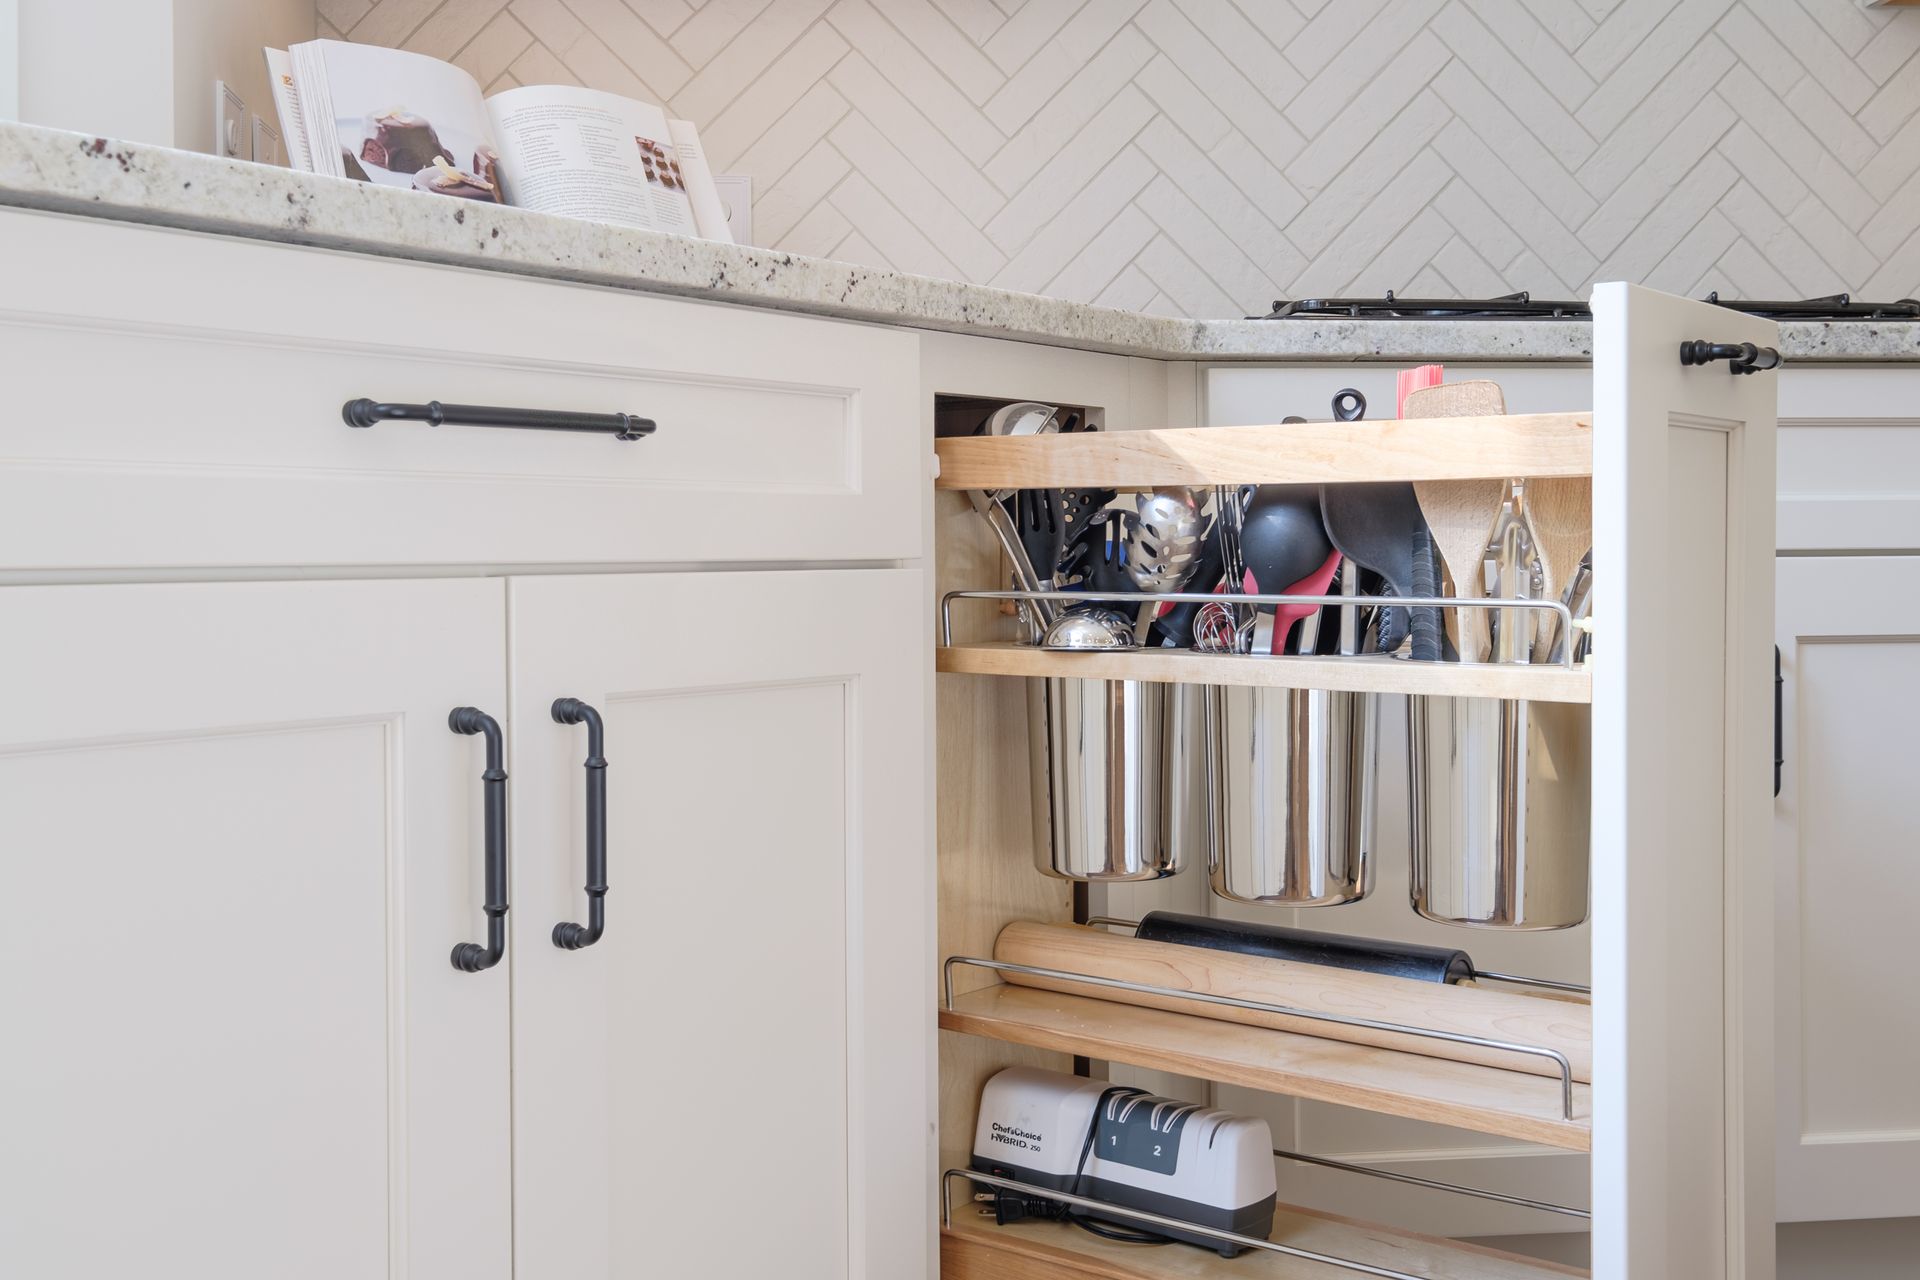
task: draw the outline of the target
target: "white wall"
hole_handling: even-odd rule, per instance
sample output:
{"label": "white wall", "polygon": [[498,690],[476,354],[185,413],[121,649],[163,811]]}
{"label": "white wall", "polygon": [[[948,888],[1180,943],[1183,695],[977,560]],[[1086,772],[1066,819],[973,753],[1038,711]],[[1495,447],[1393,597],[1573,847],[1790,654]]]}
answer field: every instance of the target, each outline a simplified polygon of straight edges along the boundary
{"label": "white wall", "polygon": [[1526,288],[1541,296],[1581,294],[1593,279],[1629,279],[1676,291],[1800,297],[1842,289],[1882,297],[1911,296],[1920,280],[1920,12],[1862,8],[1851,0],[816,0],[320,0],[322,31],[456,59],[487,86],[574,81],[662,103],[699,125],[716,168],[754,176],[756,238],[775,247],[1155,311],[1226,317],[1264,309],[1272,298],[1347,291],[1458,295]]}
{"label": "white wall", "polygon": [[171,145],[174,132],[171,5],[160,0],[19,0],[20,120],[113,137]]}
{"label": "white wall", "polygon": [[174,146],[208,152],[215,150],[213,82],[223,79],[239,93],[251,112],[279,128],[261,49],[269,45],[279,48],[313,37],[316,22],[314,0],[173,0],[174,18]]}
{"label": "white wall", "polygon": [[0,0],[0,119],[15,118],[18,113],[19,94],[18,89],[18,0]]}
{"label": "white wall", "polygon": [[[213,82],[222,78],[234,84],[253,112],[275,120],[260,48],[311,38],[316,20],[311,0],[0,0],[0,33],[9,6],[18,5],[18,102],[9,107],[0,94],[0,116],[107,136],[209,151],[213,149]],[[0,64],[5,64],[5,36],[0,34]]]}

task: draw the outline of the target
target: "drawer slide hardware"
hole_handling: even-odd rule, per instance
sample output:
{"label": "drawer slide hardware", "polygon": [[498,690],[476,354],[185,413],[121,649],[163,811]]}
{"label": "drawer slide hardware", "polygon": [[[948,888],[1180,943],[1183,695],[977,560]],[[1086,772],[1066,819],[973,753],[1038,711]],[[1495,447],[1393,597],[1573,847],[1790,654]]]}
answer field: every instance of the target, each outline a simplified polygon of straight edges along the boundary
{"label": "drawer slide hardware", "polygon": [[382,421],[425,421],[432,426],[457,425],[613,435],[616,440],[637,441],[657,431],[654,420],[621,413],[606,414],[442,403],[434,400],[425,404],[383,403],[360,397],[343,404],[342,417],[349,427],[369,428]]}

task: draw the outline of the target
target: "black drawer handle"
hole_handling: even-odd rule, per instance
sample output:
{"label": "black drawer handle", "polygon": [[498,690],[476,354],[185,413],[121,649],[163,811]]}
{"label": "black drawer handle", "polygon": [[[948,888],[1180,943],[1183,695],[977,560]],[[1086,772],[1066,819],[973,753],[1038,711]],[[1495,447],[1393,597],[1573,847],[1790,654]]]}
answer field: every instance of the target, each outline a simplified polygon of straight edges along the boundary
{"label": "black drawer handle", "polygon": [[344,403],[341,416],[349,427],[369,428],[381,421],[424,421],[433,426],[458,425],[606,434],[623,441],[637,441],[657,431],[654,420],[621,413],[606,414],[452,404],[434,401],[423,404],[380,403],[364,397]]}
{"label": "black drawer handle", "polygon": [[1680,349],[1682,366],[1704,365],[1723,358],[1729,362],[1729,372],[1736,375],[1777,369],[1783,362],[1778,350],[1770,347],[1759,347],[1751,343],[1723,344],[1702,340],[1682,341]]}
{"label": "black drawer handle", "polygon": [[455,968],[465,972],[478,972],[491,968],[503,958],[506,946],[505,917],[508,911],[507,826],[506,793],[507,774],[503,766],[503,744],[501,728],[494,718],[474,707],[457,707],[450,712],[448,721],[451,731],[462,735],[485,734],[485,767],[483,771],[485,847],[485,913],[487,917],[487,946],[462,942],[453,948],[450,959]]}
{"label": "black drawer handle", "polygon": [[556,923],[551,934],[555,946],[573,951],[593,945],[605,932],[604,898],[608,890],[607,853],[606,764],[602,718],[592,706],[576,699],[562,697],[551,705],[552,718],[560,724],[587,724],[588,736],[587,758],[584,763],[586,774],[586,891],[589,912],[587,926],[571,922]]}

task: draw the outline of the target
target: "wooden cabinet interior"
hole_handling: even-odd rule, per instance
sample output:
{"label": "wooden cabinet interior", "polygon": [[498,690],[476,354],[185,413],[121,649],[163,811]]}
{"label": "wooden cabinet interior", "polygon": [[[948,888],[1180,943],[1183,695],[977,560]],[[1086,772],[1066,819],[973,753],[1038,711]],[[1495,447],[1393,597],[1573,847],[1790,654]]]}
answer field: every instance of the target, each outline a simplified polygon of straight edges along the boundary
{"label": "wooden cabinet interior", "polygon": [[[939,956],[991,956],[999,929],[1016,920],[1062,923],[1075,919],[1075,886],[1036,871],[1025,680],[1058,675],[1590,701],[1592,684],[1586,669],[1410,663],[1388,658],[1256,659],[1178,652],[1046,653],[1020,643],[1005,606],[969,600],[951,610],[951,641],[937,655]],[[989,971],[961,965],[952,973],[953,1006],[940,1011],[940,1123],[951,1167],[965,1164],[982,1085],[1005,1065],[1032,1064],[1059,1070],[1122,1064],[1444,1124],[1580,1153],[1592,1145],[1590,1087],[1575,1084],[1571,1118],[1564,1114],[1559,1080],[1069,994],[1008,986]],[[1592,472],[1590,415],[1546,414],[1495,419],[1099,433],[1072,438],[940,438],[935,521],[936,593],[1001,587],[1008,573],[993,538],[956,489],[1080,485],[1137,488],[1163,483],[1326,482],[1478,475],[1584,475]],[[1195,1248],[1147,1250],[1112,1245],[1059,1224],[1031,1223],[1007,1230],[977,1217],[956,1185],[959,1222],[942,1236],[942,1276],[1082,1275],[1107,1280],[1214,1276],[1230,1265],[1257,1275],[1290,1275],[1301,1262],[1252,1254],[1230,1264]],[[1563,1274],[1559,1268],[1372,1226],[1282,1208],[1287,1221],[1275,1239],[1322,1235],[1363,1261],[1374,1248],[1436,1276]],[[1364,449],[1346,436],[1361,426],[1373,428]]]}

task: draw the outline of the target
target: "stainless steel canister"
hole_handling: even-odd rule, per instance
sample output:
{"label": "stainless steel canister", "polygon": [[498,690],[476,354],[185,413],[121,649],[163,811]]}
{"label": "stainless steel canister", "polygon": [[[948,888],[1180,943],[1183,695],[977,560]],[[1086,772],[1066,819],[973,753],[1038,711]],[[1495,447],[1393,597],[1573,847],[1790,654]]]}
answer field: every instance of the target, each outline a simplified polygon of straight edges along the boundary
{"label": "stainless steel canister", "polygon": [[1475,698],[1409,697],[1411,892],[1413,909],[1431,920],[1462,925],[1520,930],[1560,929],[1580,924],[1587,915],[1590,820],[1591,707],[1584,705]]}
{"label": "stainless steel canister", "polygon": [[1289,906],[1322,906],[1357,902],[1371,890],[1375,798],[1377,695],[1319,689],[1210,687],[1207,716],[1210,880],[1214,892],[1234,902]]}
{"label": "stainless steel canister", "polygon": [[1050,678],[1028,680],[1036,866],[1049,876],[1082,881],[1140,881],[1168,877],[1182,869],[1191,849],[1202,844],[1206,833],[1202,736],[1205,723],[1203,686],[1124,680]]}

